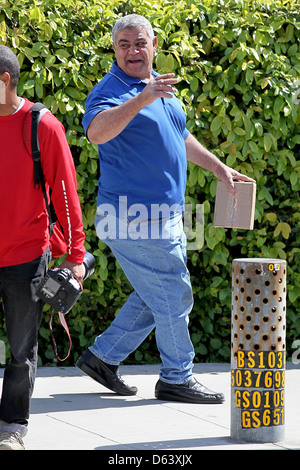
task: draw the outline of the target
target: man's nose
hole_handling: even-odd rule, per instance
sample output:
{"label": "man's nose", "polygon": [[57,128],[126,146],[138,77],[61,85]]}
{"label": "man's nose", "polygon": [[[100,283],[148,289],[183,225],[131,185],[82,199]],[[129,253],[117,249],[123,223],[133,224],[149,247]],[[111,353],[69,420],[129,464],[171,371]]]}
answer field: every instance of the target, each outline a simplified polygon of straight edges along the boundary
{"label": "man's nose", "polygon": [[129,49],[129,53],[134,54],[139,53],[139,49],[137,45],[134,44],[130,46]]}

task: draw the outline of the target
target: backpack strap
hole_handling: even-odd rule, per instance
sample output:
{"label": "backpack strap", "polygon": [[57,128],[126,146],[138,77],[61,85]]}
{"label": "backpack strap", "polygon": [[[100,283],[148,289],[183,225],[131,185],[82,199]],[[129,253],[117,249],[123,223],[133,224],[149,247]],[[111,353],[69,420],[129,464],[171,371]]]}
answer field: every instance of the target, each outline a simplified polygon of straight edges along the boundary
{"label": "backpack strap", "polygon": [[[25,118],[23,130],[23,138],[26,148],[28,152],[33,158],[34,170],[34,188],[37,190],[42,189],[42,190],[49,219],[49,226],[50,236],[52,235],[53,229],[53,223],[52,212],[48,202],[48,198],[46,192],[44,176],[40,159],[40,149],[38,133],[38,129],[39,123],[41,119],[45,113],[50,112],[48,108],[41,103],[37,102],[29,110]],[[30,113],[32,118],[31,121],[31,129],[29,126],[29,117]]]}
{"label": "backpack strap", "polygon": [[46,112],[50,112],[46,106],[41,103],[35,103],[29,111],[31,111],[32,118],[31,131],[31,144],[32,156],[34,164],[34,183],[35,189],[39,189],[41,185],[43,190],[44,178],[40,161],[40,148],[38,134],[38,129],[39,123],[41,119]]}

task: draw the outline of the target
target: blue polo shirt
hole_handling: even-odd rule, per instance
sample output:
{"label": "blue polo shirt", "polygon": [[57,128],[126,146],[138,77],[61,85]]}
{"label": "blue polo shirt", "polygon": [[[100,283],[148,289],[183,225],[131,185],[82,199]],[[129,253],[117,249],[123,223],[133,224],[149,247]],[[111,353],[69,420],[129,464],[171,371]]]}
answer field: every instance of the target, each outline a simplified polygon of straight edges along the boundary
{"label": "blue polo shirt", "polygon": [[[98,184],[97,206],[104,204],[112,204],[118,212],[120,196],[126,197],[128,207],[134,204],[142,204],[150,210],[152,204],[166,204],[170,206],[177,205],[183,210],[186,181],[186,171],[187,167],[185,141],[189,133],[186,128],[186,116],[178,99],[174,96],[170,99],[158,98],[151,104],[145,107],[134,117],[120,134],[106,143],[99,146],[100,171],[101,175]],[[86,132],[91,122],[98,113],[106,109],[116,106],[137,95],[143,90],[147,83],[137,78],[129,76],[120,69],[115,61],[110,71],[91,91],[86,101],[86,110],[83,120],[83,126]],[[159,75],[153,71],[154,76]]]}

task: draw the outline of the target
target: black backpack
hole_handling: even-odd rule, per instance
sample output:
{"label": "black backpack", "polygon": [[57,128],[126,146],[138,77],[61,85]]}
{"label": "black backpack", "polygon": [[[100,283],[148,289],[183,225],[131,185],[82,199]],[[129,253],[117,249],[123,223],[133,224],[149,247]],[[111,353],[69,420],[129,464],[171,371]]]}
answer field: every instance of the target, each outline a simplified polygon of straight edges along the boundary
{"label": "black backpack", "polygon": [[[49,228],[50,236],[52,235],[55,223],[57,222],[57,218],[53,204],[51,201],[51,189],[50,192],[50,205],[46,193],[44,176],[40,160],[40,148],[38,134],[38,129],[39,123],[44,114],[48,112],[50,113],[49,109],[41,103],[37,102],[29,110],[25,118],[23,130],[23,140],[28,153],[32,155],[34,167],[34,188],[37,190],[42,189],[49,218]],[[29,125],[30,120],[29,117],[31,112],[32,118],[31,129]]]}

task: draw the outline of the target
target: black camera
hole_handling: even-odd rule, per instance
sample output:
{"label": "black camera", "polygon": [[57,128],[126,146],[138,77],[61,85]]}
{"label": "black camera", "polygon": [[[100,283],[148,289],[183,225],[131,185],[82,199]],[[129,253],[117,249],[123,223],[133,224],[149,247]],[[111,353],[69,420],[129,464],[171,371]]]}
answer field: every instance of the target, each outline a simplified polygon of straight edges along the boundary
{"label": "black camera", "polygon": [[[69,269],[65,268],[51,268],[48,272],[38,287],[36,295],[45,302],[49,304],[58,311],[64,314],[68,313],[72,308],[80,296],[83,289],[81,284],[75,277]],[[91,253],[86,252],[83,263],[85,269],[84,280],[88,278],[94,272],[95,258]]]}

